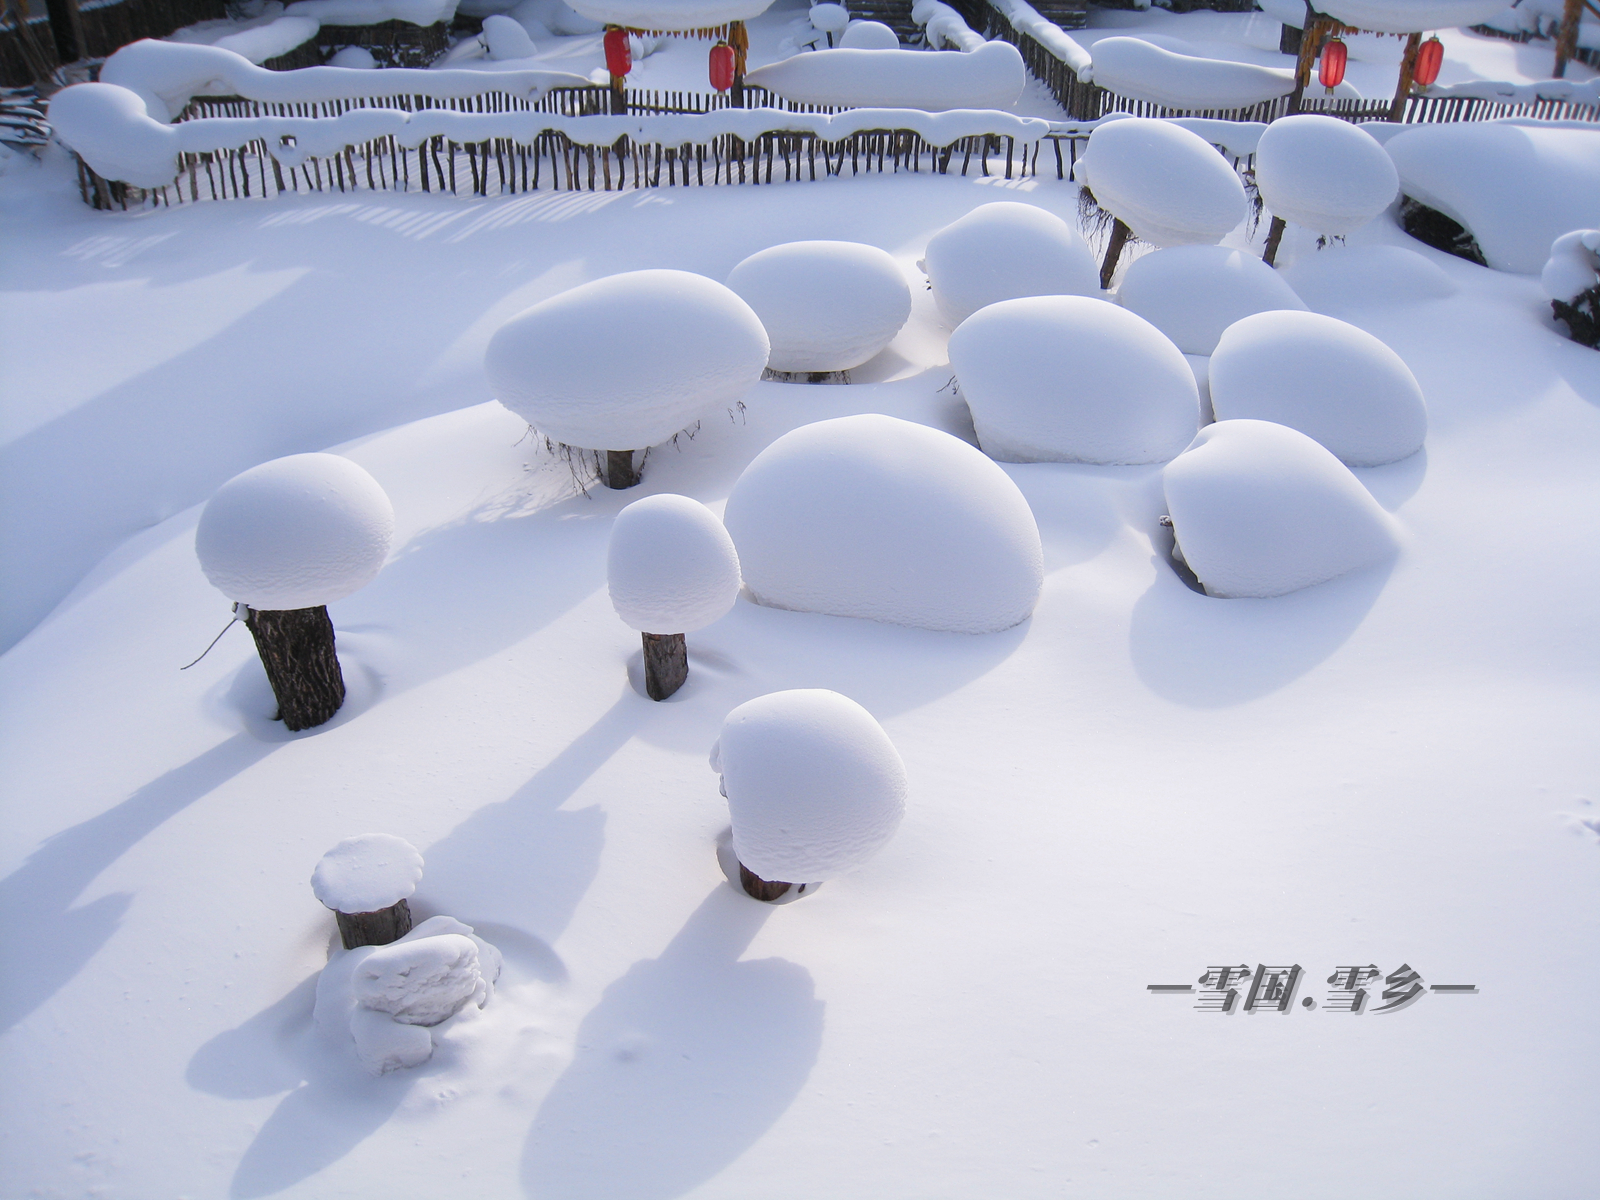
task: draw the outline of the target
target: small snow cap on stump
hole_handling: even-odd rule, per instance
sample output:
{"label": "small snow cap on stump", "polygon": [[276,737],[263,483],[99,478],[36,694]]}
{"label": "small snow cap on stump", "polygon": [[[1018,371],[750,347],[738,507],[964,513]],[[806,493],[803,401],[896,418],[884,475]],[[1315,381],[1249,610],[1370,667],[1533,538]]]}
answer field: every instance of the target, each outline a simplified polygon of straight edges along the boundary
{"label": "small snow cap on stump", "polygon": [[644,498],[625,507],[615,518],[608,547],[608,582],[612,605],[623,622],[642,633],[692,633],[718,620],[732,608],[740,588],[739,560],[732,540],[721,522],[705,505],[685,495],[663,494]]}
{"label": "small snow cap on stump", "polygon": [[344,839],[324,855],[312,873],[311,882],[317,900],[337,914],[346,949],[361,945],[386,944],[402,936],[412,928],[408,902],[422,876],[423,860],[418,851],[404,839],[389,834],[367,834]]}
{"label": "small snow cap on stump", "polygon": [[1399,192],[1399,178],[1392,159],[1375,138],[1353,123],[1318,114],[1298,114],[1269,123],[1257,146],[1255,173],[1262,200],[1270,213],[1325,236],[1344,236],[1384,212]]}
{"label": "small snow cap on stump", "polygon": [[946,320],[956,325],[988,304],[1025,296],[1065,294],[1099,297],[1098,267],[1087,245],[1071,226],[1056,215],[1034,205],[1009,201],[983,204],[935,234],[928,243],[923,263],[939,309]]}
{"label": "small snow cap on stump", "polygon": [[1155,325],[1186,354],[1211,355],[1221,335],[1234,321],[1259,312],[1284,309],[1305,311],[1307,306],[1280,274],[1253,255],[1226,247],[1191,245],[1161,249],[1138,258],[1127,269],[1117,295],[1122,305]]}
{"label": "small snow cap on stump", "polygon": [[740,705],[727,715],[711,763],[721,775],[732,819],[732,845],[741,865],[761,884],[819,882],[855,868],[871,858],[894,834],[903,816],[908,789],[904,765],[885,731],[861,705],[837,692],[821,689],[798,689],[767,694]]}
{"label": "small snow cap on stump", "polygon": [[845,6],[834,3],[812,4],[809,11],[809,19],[813,27],[818,30],[831,33],[842,33],[850,24],[849,12]]}
{"label": "small snow cap on stump", "polygon": [[1126,118],[1099,124],[1074,168],[1074,178],[1089,188],[1100,206],[1125,224],[1140,239],[1159,247],[1187,244],[1214,244],[1246,219],[1248,205],[1241,180],[1221,154],[1198,135],[1168,121],[1146,118]]}

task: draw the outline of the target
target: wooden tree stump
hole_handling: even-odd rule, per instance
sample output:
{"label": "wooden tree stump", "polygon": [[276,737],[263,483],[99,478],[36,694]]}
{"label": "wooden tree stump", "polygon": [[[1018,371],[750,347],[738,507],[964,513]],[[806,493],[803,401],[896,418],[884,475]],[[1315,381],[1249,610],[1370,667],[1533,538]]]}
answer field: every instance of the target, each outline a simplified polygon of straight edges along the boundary
{"label": "wooden tree stump", "polygon": [[686,680],[688,672],[686,638],[684,634],[661,634],[641,633],[645,670],[646,692],[652,700],[664,700],[676,692]]}
{"label": "wooden tree stump", "polygon": [[743,890],[754,899],[769,903],[785,895],[793,885],[788,882],[763,880],[740,862],[739,867],[740,879]]}
{"label": "wooden tree stump", "polygon": [[640,473],[634,466],[634,452],[630,450],[607,450],[605,468],[602,478],[606,487],[616,490],[624,490],[637,485],[640,481]]}
{"label": "wooden tree stump", "polygon": [[1108,290],[1123,249],[1131,234],[1130,228],[1119,219],[1115,219],[1100,272],[1100,285],[1103,290]]}
{"label": "wooden tree stump", "polygon": [[325,606],[293,610],[248,610],[245,622],[252,634],[279,707],[278,717],[291,732],[315,727],[329,720],[341,708],[346,692],[335,649],[335,632]]}
{"label": "wooden tree stump", "polygon": [[388,945],[411,931],[413,923],[407,899],[403,898],[393,905],[373,912],[359,913],[335,912],[336,918],[343,945],[346,950],[369,945]]}

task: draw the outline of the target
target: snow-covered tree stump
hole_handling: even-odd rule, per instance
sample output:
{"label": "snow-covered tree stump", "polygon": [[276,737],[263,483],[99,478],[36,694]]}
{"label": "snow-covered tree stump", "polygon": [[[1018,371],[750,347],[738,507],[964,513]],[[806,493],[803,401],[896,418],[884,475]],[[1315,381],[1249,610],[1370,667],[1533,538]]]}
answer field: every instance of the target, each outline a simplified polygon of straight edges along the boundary
{"label": "snow-covered tree stump", "polygon": [[787,882],[765,880],[740,863],[739,868],[740,881],[745,893],[757,900],[770,903],[785,895],[794,884]]}
{"label": "snow-covered tree stump", "polygon": [[287,610],[247,610],[245,622],[253,637],[279,707],[278,718],[293,732],[321,725],[338,712],[347,693],[335,650],[335,631],[325,606]]}
{"label": "snow-covered tree stump", "polygon": [[412,930],[413,922],[407,899],[401,899],[393,905],[373,912],[359,913],[334,912],[342,942],[346,950],[366,945],[388,945]]}
{"label": "snow-covered tree stump", "polygon": [[387,945],[407,935],[413,926],[408,900],[421,876],[423,864],[420,854],[406,840],[387,834],[371,834],[345,839],[324,855],[313,872],[312,884],[317,900],[335,913],[343,946],[348,949],[371,945]]}
{"label": "snow-covered tree stump", "polygon": [[684,634],[662,634],[642,633],[646,691],[652,700],[664,700],[676,692],[687,679],[688,669],[686,638]]}
{"label": "snow-covered tree stump", "polygon": [[1109,290],[1113,278],[1122,253],[1131,232],[1128,226],[1119,219],[1115,219],[1100,269],[1099,282],[1102,290]]}

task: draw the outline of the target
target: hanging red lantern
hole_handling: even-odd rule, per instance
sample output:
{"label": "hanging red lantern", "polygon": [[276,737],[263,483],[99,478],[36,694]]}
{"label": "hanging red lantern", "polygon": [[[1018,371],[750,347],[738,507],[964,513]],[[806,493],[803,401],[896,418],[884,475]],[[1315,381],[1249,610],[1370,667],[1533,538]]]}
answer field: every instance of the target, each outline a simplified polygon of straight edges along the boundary
{"label": "hanging red lantern", "polygon": [[614,27],[606,31],[603,42],[606,65],[609,73],[614,78],[621,78],[630,74],[632,63],[628,33],[624,28]]}
{"label": "hanging red lantern", "polygon": [[1334,37],[1325,44],[1322,51],[1318,74],[1319,81],[1327,90],[1330,95],[1344,79],[1347,62],[1347,48],[1340,38]]}
{"label": "hanging red lantern", "polygon": [[733,85],[735,73],[735,53],[731,45],[725,41],[720,41],[711,48],[709,56],[709,75],[710,83],[717,92],[728,91]]}
{"label": "hanging red lantern", "polygon": [[1436,36],[1429,39],[1419,47],[1414,63],[1413,80],[1415,84],[1425,87],[1431,85],[1437,80],[1443,60],[1444,48],[1442,43]]}

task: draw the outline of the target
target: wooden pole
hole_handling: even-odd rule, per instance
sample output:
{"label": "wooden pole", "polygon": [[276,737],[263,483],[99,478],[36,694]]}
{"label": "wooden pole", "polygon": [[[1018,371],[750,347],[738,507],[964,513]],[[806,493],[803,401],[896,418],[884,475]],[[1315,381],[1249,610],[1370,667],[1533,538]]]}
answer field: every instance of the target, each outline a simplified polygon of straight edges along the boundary
{"label": "wooden pole", "polygon": [[348,950],[367,945],[388,945],[411,931],[413,923],[407,899],[403,898],[393,905],[377,911],[364,913],[345,913],[336,910],[335,915],[344,948]]}
{"label": "wooden pole", "polygon": [[610,78],[610,111],[612,115],[627,115],[626,86],[625,77],[613,75]]}
{"label": "wooden pole", "polygon": [[602,474],[602,480],[609,489],[622,490],[636,486],[640,481],[641,475],[635,468],[633,462],[634,454],[633,450],[610,450],[606,452],[605,468]]}
{"label": "wooden pole", "polygon": [[1313,68],[1322,44],[1334,22],[1316,11],[1307,0],[1306,7],[1306,16],[1297,63],[1294,88],[1291,92],[1286,115],[1296,115],[1301,109],[1305,88],[1309,85]]}
{"label": "wooden pole", "polygon": [[1119,219],[1115,219],[1100,272],[1100,285],[1103,290],[1108,290],[1124,246],[1131,234],[1130,229]]}
{"label": "wooden pole", "polygon": [[748,34],[743,21],[734,21],[729,24],[729,43],[734,51],[734,76],[731,92],[732,106],[741,108],[745,107],[744,94],[744,81],[747,65],[747,55],[749,44]]}
{"label": "wooden pole", "polygon": [[325,606],[292,610],[246,610],[245,622],[252,634],[279,707],[278,717],[291,732],[311,728],[326,722],[339,710],[345,697],[345,687],[335,649],[335,632]]}
{"label": "wooden pole", "polygon": [[1275,215],[1270,223],[1268,236],[1263,255],[1263,262],[1270,266],[1275,266],[1275,259],[1286,225],[1284,219]]}
{"label": "wooden pole", "polygon": [[1568,61],[1577,54],[1577,37],[1584,4],[1582,0],[1565,0],[1562,18],[1556,43],[1553,78],[1564,78]]}
{"label": "wooden pole", "polygon": [[686,681],[688,670],[685,634],[660,634],[642,633],[643,652],[647,693],[652,700],[661,701],[673,695]]}
{"label": "wooden pole", "polygon": [[1414,79],[1415,63],[1422,40],[1422,33],[1414,32],[1409,35],[1401,65],[1396,90],[1387,119],[1391,123],[1401,123],[1404,117],[1406,101],[1410,94]]}
{"label": "wooden pole", "polygon": [[740,862],[739,867],[741,884],[745,892],[753,898],[765,902],[772,902],[786,894],[793,885],[788,882],[764,880],[746,867]]}
{"label": "wooden pole", "polygon": [[68,64],[87,56],[87,49],[78,0],[47,0],[46,6],[60,64]]}

